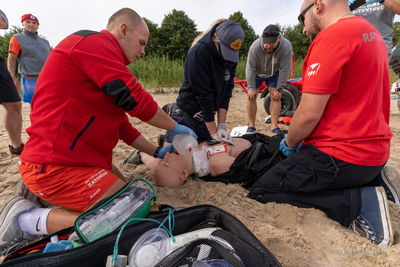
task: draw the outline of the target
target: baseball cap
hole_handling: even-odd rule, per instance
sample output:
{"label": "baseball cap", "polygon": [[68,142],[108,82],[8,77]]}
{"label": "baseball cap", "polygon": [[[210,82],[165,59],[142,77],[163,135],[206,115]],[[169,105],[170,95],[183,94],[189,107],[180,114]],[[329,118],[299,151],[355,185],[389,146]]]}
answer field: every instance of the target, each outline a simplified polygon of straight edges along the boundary
{"label": "baseball cap", "polygon": [[33,16],[35,15],[30,14],[26,14],[22,16],[21,19],[21,23],[25,20],[29,20],[36,21],[38,24],[39,26],[39,22],[37,18],[38,17]]}
{"label": "baseball cap", "polygon": [[274,43],[277,41],[278,37],[280,34],[279,28],[275,25],[271,24],[272,25],[269,25],[264,29],[262,37],[263,37],[263,42],[264,44],[269,43]]}
{"label": "baseball cap", "polygon": [[227,60],[235,62],[239,62],[239,49],[242,45],[244,41],[244,32],[240,24],[234,21],[230,20],[226,20],[220,24],[216,29],[216,33],[220,42],[221,53],[223,57]]}

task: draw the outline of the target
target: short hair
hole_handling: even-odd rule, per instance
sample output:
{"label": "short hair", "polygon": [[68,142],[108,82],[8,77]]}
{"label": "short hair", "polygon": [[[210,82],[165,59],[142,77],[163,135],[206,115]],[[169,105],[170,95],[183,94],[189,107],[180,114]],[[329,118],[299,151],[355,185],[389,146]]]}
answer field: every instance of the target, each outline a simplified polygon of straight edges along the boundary
{"label": "short hair", "polygon": [[107,26],[107,29],[113,28],[121,24],[121,23],[125,23],[129,25],[128,26],[134,30],[139,26],[140,26],[143,21],[141,17],[133,10],[129,8],[122,8],[116,12],[109,18]]}

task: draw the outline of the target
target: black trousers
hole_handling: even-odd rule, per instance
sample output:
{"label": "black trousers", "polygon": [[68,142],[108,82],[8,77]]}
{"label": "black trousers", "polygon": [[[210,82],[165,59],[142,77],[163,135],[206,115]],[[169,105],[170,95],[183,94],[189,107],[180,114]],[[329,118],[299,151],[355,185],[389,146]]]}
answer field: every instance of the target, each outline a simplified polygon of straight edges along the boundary
{"label": "black trousers", "polygon": [[307,145],[300,151],[292,155],[279,163],[267,172],[256,181],[252,187],[248,196],[263,203],[271,202],[282,203],[287,203],[295,206],[307,208],[315,208],[320,210],[327,214],[327,216],[345,226],[349,226],[358,214],[361,203],[360,188],[367,186],[373,186],[378,185],[376,177],[384,166],[364,166],[352,164],[342,161],[320,151],[312,145]]}

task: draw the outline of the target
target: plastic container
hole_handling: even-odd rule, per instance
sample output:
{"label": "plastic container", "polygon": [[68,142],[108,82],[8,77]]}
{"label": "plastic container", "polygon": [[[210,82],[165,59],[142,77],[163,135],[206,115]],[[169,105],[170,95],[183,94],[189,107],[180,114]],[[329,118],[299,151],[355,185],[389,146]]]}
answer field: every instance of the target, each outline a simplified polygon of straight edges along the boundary
{"label": "plastic container", "polygon": [[177,134],[173,139],[173,145],[177,152],[182,155],[186,156],[190,156],[193,149],[197,149],[198,147],[198,143],[197,141],[192,135],[188,134]]}

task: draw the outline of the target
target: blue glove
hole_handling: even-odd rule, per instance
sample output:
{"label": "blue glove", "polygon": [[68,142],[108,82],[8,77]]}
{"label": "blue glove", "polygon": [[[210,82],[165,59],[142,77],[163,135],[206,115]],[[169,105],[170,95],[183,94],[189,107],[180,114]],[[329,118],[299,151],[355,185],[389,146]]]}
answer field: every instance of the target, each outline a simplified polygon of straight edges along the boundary
{"label": "blue glove", "polygon": [[174,151],[173,143],[169,145],[164,147],[160,149],[157,156],[158,158],[163,159],[166,154],[166,153],[170,152],[168,153],[173,153]]}
{"label": "blue glove", "polygon": [[173,137],[178,134],[189,134],[196,138],[196,139],[198,138],[194,131],[187,127],[183,125],[177,124],[176,128],[175,129],[171,131],[166,131]]}
{"label": "blue glove", "polygon": [[284,137],[280,143],[280,148],[279,148],[286,157],[288,157],[292,155],[294,153],[300,151],[303,145],[303,142],[302,142],[296,147],[295,148],[291,148],[285,145],[286,141],[287,134],[285,134]]}

